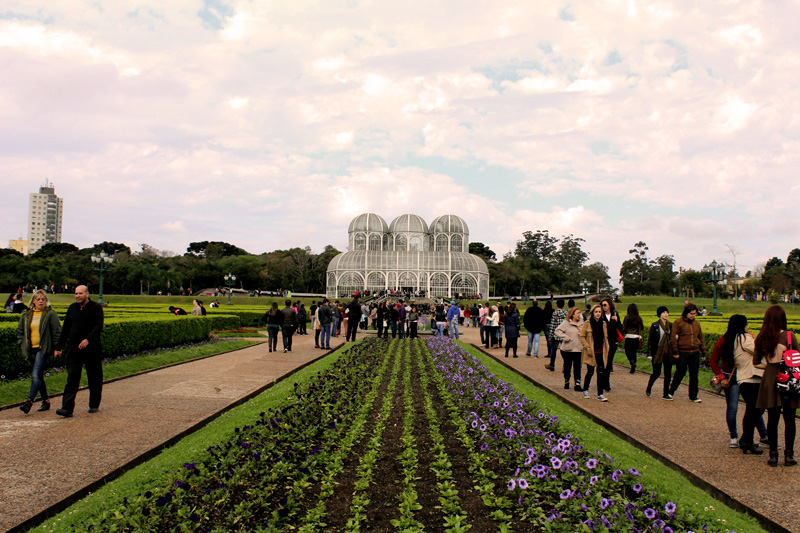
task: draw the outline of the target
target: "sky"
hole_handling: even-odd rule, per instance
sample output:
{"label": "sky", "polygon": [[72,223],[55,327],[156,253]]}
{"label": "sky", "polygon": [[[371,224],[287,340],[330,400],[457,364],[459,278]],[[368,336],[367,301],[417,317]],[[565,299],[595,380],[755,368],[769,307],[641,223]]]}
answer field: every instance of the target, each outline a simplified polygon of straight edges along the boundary
{"label": "sky", "polygon": [[298,246],[321,252],[326,244],[346,251],[348,222],[361,213],[374,212],[388,221],[408,212],[428,220],[455,213],[468,223],[471,241],[485,243],[501,257],[530,229],[583,238],[591,261],[607,264],[614,283],[635,242],[646,242],[650,259],[668,253],[683,268],[699,268],[714,259],[731,263],[730,244],[742,273],[800,246],[798,217],[800,142],[798,1],[471,1],[205,1],[4,0],[0,18],[0,242],[27,236],[27,198],[49,179],[64,202],[63,240],[84,248],[103,241],[123,242],[136,251],[142,243],[179,254],[193,241],[227,241],[255,254]]}

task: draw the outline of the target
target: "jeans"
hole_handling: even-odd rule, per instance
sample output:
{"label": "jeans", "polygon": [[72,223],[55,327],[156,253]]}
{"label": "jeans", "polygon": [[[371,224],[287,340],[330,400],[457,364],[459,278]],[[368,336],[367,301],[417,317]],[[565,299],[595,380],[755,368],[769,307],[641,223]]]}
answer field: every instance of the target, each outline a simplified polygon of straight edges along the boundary
{"label": "jeans", "polygon": [[80,383],[82,371],[85,365],[88,381],[89,393],[89,408],[98,408],[101,401],[103,380],[103,376],[101,359],[102,355],[98,353],[83,354],[77,347],[71,347],[70,352],[79,352],[66,357],[67,379],[62,398],[62,410],[72,413],[74,409],[76,396]]}
{"label": "jeans", "polygon": [[294,327],[290,325],[284,325],[281,330],[284,350],[291,351],[292,347],[292,337],[294,333]]}
{"label": "jeans", "polygon": [[479,329],[481,344],[485,344],[485,333],[486,327],[484,324],[480,324]]}
{"label": "jeans", "polygon": [[579,385],[581,381],[581,366],[582,352],[566,352],[562,350],[562,357],[564,361],[563,373],[564,375],[565,383],[569,382],[572,375],[574,374],[575,384]]}
{"label": "jeans", "polygon": [[405,319],[401,319],[398,323],[398,338],[402,339],[403,338],[405,337]]}
{"label": "jeans", "polygon": [[331,331],[331,335],[332,337],[336,337],[338,328],[339,327],[340,319],[339,319],[335,317],[332,320]]}
{"label": "jeans", "polygon": [[496,327],[496,337],[498,345],[498,346],[502,347],[502,343],[504,334],[504,325],[500,325]]}
{"label": "jeans", "polygon": [[778,427],[782,411],[784,423],[785,451],[794,452],[794,445],[796,430],[796,421],[795,419],[796,409],[783,406],[772,407],[767,409],[768,415],[768,420],[767,424],[770,452],[777,452]]}
{"label": "jeans", "polygon": [[[740,393],[745,402],[745,412],[743,422],[743,428],[740,441],[740,445],[750,445],[754,444],[754,430],[757,425],[763,425],[763,421],[762,417],[764,409],[757,409],[756,406],[760,385],[759,383],[741,383],[738,387]],[[763,434],[759,428],[759,433]]]}
{"label": "jeans", "polygon": [[[396,338],[398,331],[399,323],[396,321],[391,321],[391,334],[393,339]],[[402,333],[401,331],[401,337],[399,338],[402,338]]]}
{"label": "jeans", "polygon": [[348,329],[346,333],[346,341],[350,341],[355,342],[356,338],[356,334],[358,330],[359,323],[354,320],[350,320],[348,323]]}
{"label": "jeans", "polygon": [[449,322],[450,335],[452,339],[458,340],[459,336],[458,321],[458,319],[451,319]]}
{"label": "jeans", "polygon": [[276,324],[269,324],[267,328],[268,332],[268,342],[269,350],[272,351],[278,350],[277,349],[278,332],[280,331],[280,326]]}
{"label": "jeans", "polygon": [[329,350],[330,346],[331,330],[332,325],[331,323],[321,324],[320,346]]}
{"label": "jeans", "polygon": [[436,332],[436,336],[439,337],[443,337],[444,328],[446,324],[446,323],[441,321],[437,321],[435,322]]}
{"label": "jeans", "polygon": [[527,332],[528,340],[528,345],[526,355],[531,355],[532,351],[533,346],[533,353],[538,356],[539,349],[539,345],[540,333],[534,333],[530,332]]}
{"label": "jeans", "polygon": [[651,392],[656,379],[661,375],[662,365],[664,370],[663,398],[670,394],[670,389],[672,373],[672,369],[674,361],[673,357],[665,357],[661,363],[653,363],[653,371],[649,380],[647,388],[647,392]]}
{"label": "jeans", "polygon": [[473,316],[472,319],[472,325],[473,327],[477,327],[478,323],[478,316]]}
{"label": "jeans", "polygon": [[35,400],[37,393],[41,392],[41,399],[45,400],[49,399],[44,378],[44,371],[46,364],[46,357],[42,352],[42,350],[37,350],[34,361],[31,376],[31,384],[28,399],[31,401]]}
{"label": "jeans", "polygon": [[[738,404],[740,389],[740,385],[735,379],[728,387],[723,389],[726,399],[726,421],[731,439],[735,439],[738,438],[737,424]],[[751,430],[751,439],[752,437],[752,428]]]}
{"label": "jeans", "polygon": [[560,341],[557,339],[551,339],[547,338],[548,348],[548,355],[550,359],[550,366],[555,366],[555,362]]}
{"label": "jeans", "polygon": [[681,383],[688,369],[689,375],[689,399],[697,399],[699,388],[699,381],[698,376],[700,357],[699,352],[693,352],[689,353],[683,352],[679,352],[679,358],[677,363],[675,372],[670,389],[673,395]]}

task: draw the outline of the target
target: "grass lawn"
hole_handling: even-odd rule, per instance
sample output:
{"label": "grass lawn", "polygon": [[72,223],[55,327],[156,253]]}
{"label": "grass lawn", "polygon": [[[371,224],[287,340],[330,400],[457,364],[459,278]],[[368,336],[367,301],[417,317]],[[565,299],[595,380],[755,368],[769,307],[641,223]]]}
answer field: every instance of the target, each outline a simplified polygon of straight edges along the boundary
{"label": "grass lawn", "polygon": [[[180,347],[148,351],[149,352],[116,360],[103,364],[103,376],[105,381],[130,375],[174,364],[219,354],[250,346],[259,343],[242,339],[236,339],[204,344],[188,347]],[[4,381],[0,382],[0,405],[7,405],[24,401],[28,394],[30,387],[30,377],[25,379]],[[47,370],[45,378],[49,395],[63,392],[67,377],[66,371],[62,368],[55,368]],[[86,373],[82,372],[81,387],[88,384]]]}

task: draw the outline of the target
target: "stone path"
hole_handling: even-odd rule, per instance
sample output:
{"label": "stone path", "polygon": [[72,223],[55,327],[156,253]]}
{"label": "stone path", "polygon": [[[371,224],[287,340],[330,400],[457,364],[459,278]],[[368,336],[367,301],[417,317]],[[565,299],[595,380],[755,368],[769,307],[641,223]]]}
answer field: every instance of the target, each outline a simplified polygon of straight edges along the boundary
{"label": "stone path", "polygon": [[283,377],[327,353],[314,348],[313,333],[307,336],[295,336],[292,353],[268,353],[266,343],[105,384],[100,413],[87,414],[88,390],[78,392],[74,418],[64,419],[55,415],[55,409],[60,406],[60,397],[55,397],[51,411],[38,413],[38,402],[27,417],[16,408],[0,410],[0,531],[15,529],[36,515],[54,507],[60,509],[65,502],[79,499],[105,478],[131,466],[203,425],[222,412],[252,397]]}

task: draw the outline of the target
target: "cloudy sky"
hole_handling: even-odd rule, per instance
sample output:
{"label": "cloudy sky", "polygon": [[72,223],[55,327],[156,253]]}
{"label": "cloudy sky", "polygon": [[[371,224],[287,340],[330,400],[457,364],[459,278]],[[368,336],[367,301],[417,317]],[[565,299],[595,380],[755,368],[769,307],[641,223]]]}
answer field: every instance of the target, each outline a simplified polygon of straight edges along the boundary
{"label": "cloudy sky", "polygon": [[725,244],[738,246],[741,272],[800,245],[798,217],[800,107],[797,74],[800,63],[800,4],[796,1],[518,1],[295,1],[181,0],[125,2],[106,0],[5,0],[0,15],[0,242],[26,235],[28,195],[49,178],[65,201],[63,240],[84,247],[106,240],[182,252],[192,240],[224,240],[254,253],[307,245],[319,252],[328,243],[345,250],[349,220],[368,210],[390,220],[407,212],[430,220],[442,214],[457,214],[468,222],[471,240],[483,242],[502,256],[529,229],[583,237],[591,260],[607,264],[614,279],[634,242],[647,242],[651,257],[672,253],[680,266],[698,268],[713,258],[730,261]]}

